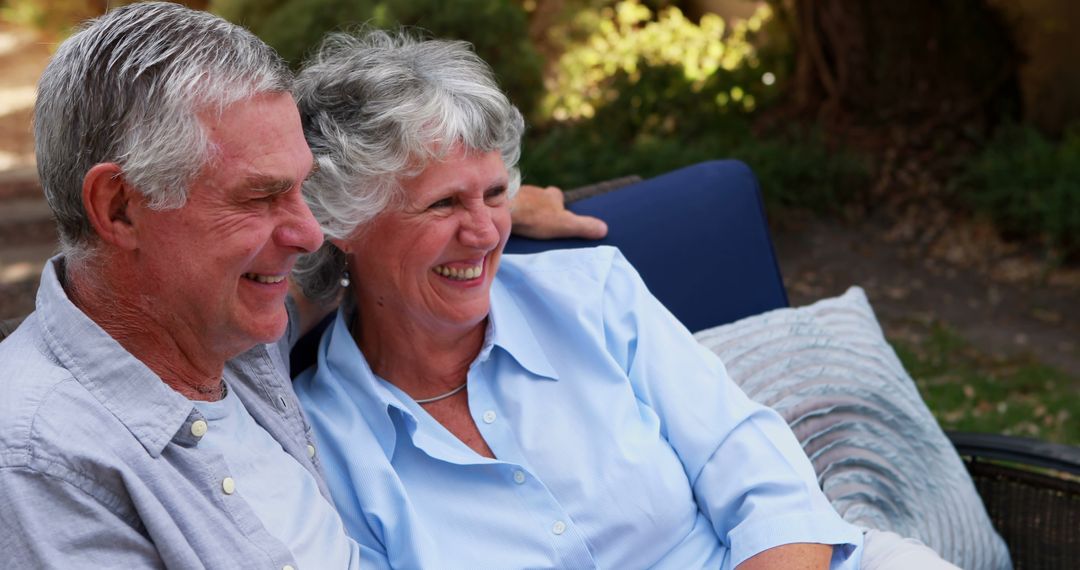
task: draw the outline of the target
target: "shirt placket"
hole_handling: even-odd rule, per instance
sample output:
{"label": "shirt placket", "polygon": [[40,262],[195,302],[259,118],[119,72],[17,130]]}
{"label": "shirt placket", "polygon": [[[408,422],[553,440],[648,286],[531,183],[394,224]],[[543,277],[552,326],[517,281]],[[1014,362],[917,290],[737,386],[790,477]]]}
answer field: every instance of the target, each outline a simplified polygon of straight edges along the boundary
{"label": "shirt placket", "polygon": [[560,559],[557,566],[567,568],[596,568],[596,563],[588,547],[585,535],[544,483],[534,474],[520,448],[514,435],[513,418],[509,417],[493,396],[483,362],[478,362],[469,370],[469,403],[470,411],[479,430],[489,447],[499,460],[504,484],[512,487],[533,516],[537,532],[546,534],[549,543]]}
{"label": "shirt placket", "polygon": [[[202,483],[204,495],[216,498],[213,503],[217,505],[236,523],[236,527],[242,532],[256,549],[266,554],[268,560],[265,568],[291,570],[296,567],[291,551],[279,540],[268,532],[255,513],[237,490],[236,482],[226,460],[218,452],[204,451],[199,454],[204,460]],[[211,428],[207,421],[198,410],[194,409],[173,439],[173,443],[190,448],[197,448],[201,440]]]}

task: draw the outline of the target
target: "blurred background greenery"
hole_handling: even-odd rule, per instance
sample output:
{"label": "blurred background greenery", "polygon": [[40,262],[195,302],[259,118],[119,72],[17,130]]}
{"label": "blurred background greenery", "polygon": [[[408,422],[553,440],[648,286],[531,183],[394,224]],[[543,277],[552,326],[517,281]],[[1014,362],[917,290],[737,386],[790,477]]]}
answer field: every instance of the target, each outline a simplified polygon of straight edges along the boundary
{"label": "blurred background greenery", "polygon": [[[296,66],[326,32],[366,25],[389,28],[412,25],[436,36],[466,39],[493,66],[501,83],[530,121],[522,164],[527,181],[569,187],[627,174],[648,176],[709,158],[734,157],[748,162],[759,175],[772,212],[787,207],[850,215],[922,201],[991,219],[1006,237],[1038,246],[1054,261],[1074,260],[1080,252],[1080,74],[1068,61],[1069,45],[1080,48],[1066,26],[1080,13],[1076,3],[1063,0],[1033,0],[1020,5],[1002,0],[916,0],[899,4],[845,0],[308,0],[188,0],[187,5],[210,10],[250,28]],[[2,0],[0,14],[6,19],[63,35],[73,23],[123,2],[99,0]],[[919,176],[897,176],[914,164]]]}
{"label": "blurred background greenery", "polygon": [[[412,25],[435,36],[465,39],[494,67],[498,79],[530,123],[521,164],[526,182],[571,187],[629,174],[649,176],[703,160],[731,157],[745,161],[756,171],[773,221],[789,212],[849,220],[876,217],[886,228],[905,217],[929,235],[962,219],[992,226],[1000,238],[1053,266],[1075,266],[1080,258],[1080,69],[1074,61],[1080,41],[1071,24],[1080,24],[1080,4],[1071,0],[911,0],[904,2],[846,0],[186,0],[186,5],[212,11],[253,30],[296,67],[327,32],[367,25],[389,28]],[[977,355],[948,329],[940,329],[919,342],[895,343],[946,428],[1003,431],[1080,442],[1080,400],[1068,377],[1034,363]],[[115,0],[0,0],[0,19],[57,36],[70,33],[72,24],[123,2]],[[1004,410],[975,393],[1010,402]]]}

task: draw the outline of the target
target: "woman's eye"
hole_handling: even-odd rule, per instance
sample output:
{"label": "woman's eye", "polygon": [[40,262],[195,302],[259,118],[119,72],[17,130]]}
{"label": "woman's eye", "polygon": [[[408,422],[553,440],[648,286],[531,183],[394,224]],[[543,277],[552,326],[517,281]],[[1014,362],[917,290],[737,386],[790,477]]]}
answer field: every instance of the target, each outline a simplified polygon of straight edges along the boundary
{"label": "woman's eye", "polygon": [[429,209],[441,209],[450,207],[454,204],[452,198],[445,198],[437,201],[429,205]]}
{"label": "woman's eye", "polygon": [[485,200],[489,203],[496,203],[502,198],[506,195],[506,187],[500,187],[489,190],[485,193]]}

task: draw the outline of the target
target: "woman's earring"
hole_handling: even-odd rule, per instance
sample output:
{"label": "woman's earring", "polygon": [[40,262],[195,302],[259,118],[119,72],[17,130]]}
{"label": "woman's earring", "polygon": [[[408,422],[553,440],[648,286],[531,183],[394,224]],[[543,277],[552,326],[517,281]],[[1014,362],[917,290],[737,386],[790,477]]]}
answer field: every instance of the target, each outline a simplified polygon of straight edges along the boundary
{"label": "woman's earring", "polygon": [[339,282],[341,287],[345,288],[349,286],[351,282],[349,276],[348,270],[347,269],[342,272],[342,276]]}

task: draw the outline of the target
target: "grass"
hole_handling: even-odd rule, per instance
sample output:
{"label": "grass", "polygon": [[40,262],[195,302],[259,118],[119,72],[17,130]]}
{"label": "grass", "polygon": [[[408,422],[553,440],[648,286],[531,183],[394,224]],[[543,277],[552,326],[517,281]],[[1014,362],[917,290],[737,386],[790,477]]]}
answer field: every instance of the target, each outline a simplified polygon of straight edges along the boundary
{"label": "grass", "polygon": [[927,335],[915,340],[890,340],[930,409],[945,430],[981,432],[1020,436],[1080,446],[1080,380],[1054,368],[1039,363],[1030,357],[1000,357],[980,352],[951,330],[939,324],[933,324]]}

